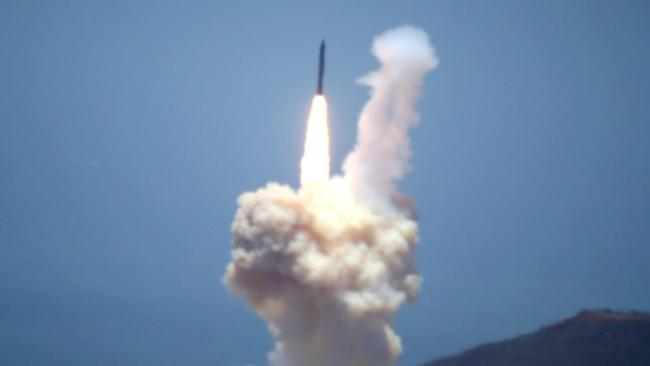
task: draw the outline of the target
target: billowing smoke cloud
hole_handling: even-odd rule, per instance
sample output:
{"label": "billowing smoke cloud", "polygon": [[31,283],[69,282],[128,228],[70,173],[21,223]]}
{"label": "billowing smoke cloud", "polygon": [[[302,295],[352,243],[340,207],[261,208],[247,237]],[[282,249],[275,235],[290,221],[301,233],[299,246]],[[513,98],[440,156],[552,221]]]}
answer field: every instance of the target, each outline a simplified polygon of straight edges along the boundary
{"label": "billowing smoke cloud", "polygon": [[395,192],[394,182],[407,172],[410,152],[407,131],[419,119],[414,109],[424,75],[436,66],[437,60],[425,32],[411,27],[401,27],[382,34],[374,40],[373,52],[381,64],[381,68],[360,80],[371,87],[371,98],[360,114],[358,144],[344,163],[344,176],[304,185],[297,191],[285,185],[271,183],[255,192],[243,193],[238,200],[239,207],[232,226],[233,238],[232,262],[228,265],[224,280],[233,291],[243,296],[261,317],[267,320],[277,347],[268,357],[272,366],[322,366],[393,365],[402,350],[400,339],[391,328],[392,316],[403,302],[415,300],[421,281],[412,260],[412,252],[417,239],[417,225],[408,201]]}

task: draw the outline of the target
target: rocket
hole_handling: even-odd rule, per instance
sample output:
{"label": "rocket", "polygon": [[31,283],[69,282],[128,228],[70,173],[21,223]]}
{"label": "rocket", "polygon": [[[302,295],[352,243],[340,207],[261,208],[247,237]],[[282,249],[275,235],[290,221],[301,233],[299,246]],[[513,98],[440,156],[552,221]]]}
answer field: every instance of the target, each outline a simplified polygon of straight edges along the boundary
{"label": "rocket", "polygon": [[325,43],[323,39],[320,46],[319,57],[318,79],[317,94],[322,96],[323,92],[323,81],[324,71],[325,47]]}

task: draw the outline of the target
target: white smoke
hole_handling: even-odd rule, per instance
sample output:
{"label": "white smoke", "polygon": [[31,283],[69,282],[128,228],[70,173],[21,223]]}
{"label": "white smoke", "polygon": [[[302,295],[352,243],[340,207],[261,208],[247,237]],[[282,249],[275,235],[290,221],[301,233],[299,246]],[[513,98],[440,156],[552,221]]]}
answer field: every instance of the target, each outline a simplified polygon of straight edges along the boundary
{"label": "white smoke", "polygon": [[358,144],[346,160],[343,177],[335,177],[322,183],[303,186],[297,191],[287,186],[271,183],[255,192],[243,193],[238,200],[239,207],[232,226],[233,238],[232,262],[228,266],[223,280],[233,291],[244,296],[257,313],[268,322],[277,347],[268,357],[272,366],[392,366],[402,351],[401,341],[391,327],[392,316],[404,301],[412,301],[418,293],[421,281],[412,261],[412,252],[417,239],[417,224],[405,199],[395,192],[394,182],[407,171],[410,152],[407,131],[418,119],[414,109],[424,75],[436,66],[437,60],[425,32],[411,27],[401,27],[382,34],[374,40],[373,52],[381,63],[380,69],[363,78],[363,82],[371,87],[371,98],[360,115]]}
{"label": "white smoke", "polygon": [[429,44],[427,33],[412,27],[403,27],[386,32],[374,40],[373,53],[381,63],[380,69],[358,80],[371,87],[371,98],[364,107],[359,120],[357,145],[347,158],[344,167],[345,174],[359,194],[371,195],[375,198],[389,197],[393,189],[393,183],[407,172],[409,158],[411,153],[407,130],[418,121],[419,117],[415,110],[415,103],[420,95],[420,88],[425,74],[437,66],[438,62],[433,49]]}

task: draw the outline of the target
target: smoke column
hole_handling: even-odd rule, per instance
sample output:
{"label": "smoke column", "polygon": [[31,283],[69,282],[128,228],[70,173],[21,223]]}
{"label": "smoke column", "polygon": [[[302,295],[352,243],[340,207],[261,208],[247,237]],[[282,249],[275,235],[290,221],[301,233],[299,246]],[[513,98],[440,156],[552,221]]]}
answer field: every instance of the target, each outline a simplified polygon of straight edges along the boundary
{"label": "smoke column", "polygon": [[404,301],[414,301],[422,282],[411,258],[417,238],[417,225],[410,202],[395,190],[395,182],[407,172],[410,153],[408,129],[419,120],[415,108],[424,76],[437,65],[437,59],[424,31],[407,26],[391,30],[375,38],[372,51],[381,64],[379,69],[359,80],[371,88],[371,97],[360,115],[357,145],[344,162],[344,176],[329,177],[329,143],[327,128],[327,106],[324,96],[317,96],[313,102],[301,167],[301,188],[296,191],[289,186],[271,183],[255,192],[243,193],[238,200],[238,208],[232,227],[233,239],[232,260],[225,271],[224,282],[232,291],[244,297],[251,307],[268,322],[276,347],[269,355],[269,365],[276,366],[393,366],[402,351],[401,341],[390,325],[393,315]]}

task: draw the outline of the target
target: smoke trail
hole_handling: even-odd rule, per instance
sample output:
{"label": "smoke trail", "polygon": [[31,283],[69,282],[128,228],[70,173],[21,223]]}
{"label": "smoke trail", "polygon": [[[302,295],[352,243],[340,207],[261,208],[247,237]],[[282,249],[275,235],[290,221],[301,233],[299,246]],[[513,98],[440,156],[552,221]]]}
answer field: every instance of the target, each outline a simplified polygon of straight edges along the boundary
{"label": "smoke trail", "polygon": [[371,87],[371,98],[364,107],[360,117],[357,144],[354,150],[349,154],[344,165],[344,171],[354,189],[359,193],[381,199],[389,196],[393,189],[393,183],[407,172],[410,153],[408,129],[417,122],[419,117],[414,108],[420,93],[420,87],[425,74],[437,66],[438,61],[428,41],[427,34],[417,28],[403,27],[385,33],[376,39],[373,46],[373,53],[381,63],[381,68],[363,77],[358,81]]}
{"label": "smoke trail", "polygon": [[269,363],[274,366],[355,366],[359,365],[392,366],[402,350],[401,341],[391,327],[392,316],[404,301],[413,301],[419,290],[421,280],[412,261],[412,251],[417,239],[417,223],[394,189],[394,182],[406,172],[409,149],[407,130],[418,120],[414,107],[424,75],[435,67],[437,60],[424,32],[413,27],[403,27],[386,32],[375,39],[372,51],[381,63],[381,68],[362,79],[371,89],[371,98],[364,108],[360,117],[358,143],[344,165],[345,176],[303,185],[297,192],[287,186],[271,183],[255,192],[243,193],[238,200],[239,207],[232,226],[233,236],[232,262],[228,266],[223,280],[233,291],[242,295],[261,317],[267,320],[277,347],[269,356]]}

